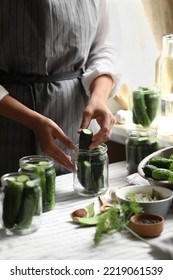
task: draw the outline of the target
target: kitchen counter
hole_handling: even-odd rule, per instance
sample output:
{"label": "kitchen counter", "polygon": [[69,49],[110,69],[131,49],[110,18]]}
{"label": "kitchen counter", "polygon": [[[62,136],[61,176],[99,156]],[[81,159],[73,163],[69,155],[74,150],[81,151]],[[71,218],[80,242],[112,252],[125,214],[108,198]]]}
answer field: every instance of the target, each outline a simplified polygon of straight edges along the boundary
{"label": "kitchen counter", "polygon": [[[130,126],[125,124],[116,124],[113,126],[112,133],[110,139],[110,140],[121,144],[125,144],[125,142],[127,138],[128,134],[128,130],[130,129]],[[159,129],[158,130],[158,136],[157,136],[159,144],[164,147],[172,146],[173,144],[173,132],[169,133],[166,129],[164,131],[163,126]]]}
{"label": "kitchen counter", "polygon": [[[84,207],[94,201],[96,209],[99,206],[98,197],[90,198],[79,197],[73,190],[72,181],[73,183],[73,178],[72,174],[68,174],[57,177],[56,182],[56,205],[53,210],[42,215],[42,225],[38,231],[29,235],[21,236],[5,236],[1,228],[0,231],[0,259],[3,260],[59,260],[104,260],[149,260],[154,258],[150,253],[150,246],[132,236],[130,233],[116,233],[111,236],[106,236],[102,241],[99,246],[95,247],[93,241],[95,231],[95,227],[80,227],[76,224],[72,222],[70,215],[73,211],[79,208]],[[128,185],[127,176],[126,162],[122,162],[114,163],[109,165],[109,188],[108,192],[105,195],[108,200],[109,197],[109,189],[121,187]],[[170,214],[166,217],[164,230],[160,236],[152,239],[148,239],[149,242],[157,244],[163,239],[172,234],[173,220],[173,215]]]}

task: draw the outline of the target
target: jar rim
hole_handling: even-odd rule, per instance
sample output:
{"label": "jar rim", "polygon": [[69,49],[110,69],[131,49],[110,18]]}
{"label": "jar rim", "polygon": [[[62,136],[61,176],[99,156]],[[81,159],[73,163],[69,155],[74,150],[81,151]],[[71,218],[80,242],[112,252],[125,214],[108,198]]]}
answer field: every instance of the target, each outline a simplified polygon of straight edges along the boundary
{"label": "jar rim", "polygon": [[1,183],[7,179],[9,177],[16,177],[21,175],[25,175],[30,176],[28,177],[32,180],[40,180],[40,179],[39,175],[35,174],[36,173],[26,172],[21,172],[17,171],[19,172],[15,171],[17,172],[12,172],[6,173],[1,176]]}
{"label": "jar rim", "polygon": [[[104,143],[101,144],[96,147],[97,148],[90,150],[92,149],[88,150],[90,149],[86,150],[88,149],[79,149],[79,144],[76,144],[75,149],[76,152],[79,152],[84,154],[88,154],[92,156],[105,153],[106,151],[107,153],[108,148],[106,144]],[[98,148],[100,149],[97,149]]]}
{"label": "jar rim", "polygon": [[46,155],[27,155],[29,156],[25,156],[19,159],[19,164],[26,163],[28,163],[28,159],[29,160],[35,161],[34,160],[39,162],[40,161],[47,161],[49,164],[49,166],[52,165],[50,166],[54,165],[54,161],[53,158],[50,157]]}

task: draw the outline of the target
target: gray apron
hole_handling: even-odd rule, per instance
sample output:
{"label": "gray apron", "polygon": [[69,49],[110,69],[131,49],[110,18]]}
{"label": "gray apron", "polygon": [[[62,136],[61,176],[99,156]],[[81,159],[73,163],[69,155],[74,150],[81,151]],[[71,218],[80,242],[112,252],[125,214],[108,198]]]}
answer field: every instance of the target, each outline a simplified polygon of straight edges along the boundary
{"label": "gray apron", "polygon": [[[80,80],[81,74],[81,69],[85,66],[90,49],[95,36],[98,23],[98,18],[97,11],[94,0],[0,0],[0,83],[9,91],[10,95],[24,104],[28,107],[37,111],[55,121],[67,135],[76,143],[78,142],[78,136],[77,131],[80,126],[83,112],[87,98]],[[0,175],[9,172],[17,171],[19,159],[23,156],[32,154],[41,153],[38,145],[31,130],[24,126],[16,122],[0,117]],[[68,171],[62,167],[58,165],[56,167],[58,175]],[[70,151],[64,148],[62,144],[57,142],[57,145],[66,153],[71,155]]]}

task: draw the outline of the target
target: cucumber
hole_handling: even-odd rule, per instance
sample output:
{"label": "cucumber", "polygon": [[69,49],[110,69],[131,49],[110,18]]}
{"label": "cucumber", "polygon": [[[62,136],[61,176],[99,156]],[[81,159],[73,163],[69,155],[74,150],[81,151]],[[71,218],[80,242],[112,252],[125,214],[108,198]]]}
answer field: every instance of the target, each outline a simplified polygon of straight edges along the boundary
{"label": "cucumber", "polygon": [[152,171],[156,169],[157,167],[153,165],[149,164],[148,164],[144,166],[143,171],[146,177],[152,177]]}
{"label": "cucumber", "polygon": [[45,212],[51,210],[55,204],[55,181],[56,173],[54,167],[50,167],[49,164],[49,162],[45,160],[41,160],[43,161],[35,161],[25,164],[25,166],[23,166],[22,171],[29,172],[39,175],[40,179],[40,184],[42,191],[42,200],[43,212]]}
{"label": "cucumber", "polygon": [[103,174],[105,161],[107,160],[107,154],[102,154],[102,148],[101,146],[97,146],[94,150],[93,152],[97,154],[94,156],[92,156],[92,168],[91,172],[93,173],[93,177],[96,181],[100,179],[101,178],[103,178]]}
{"label": "cucumber", "polygon": [[104,187],[104,173],[103,175],[105,162],[107,159],[107,155],[103,154],[102,153],[102,146],[99,146],[94,149],[95,150],[89,151],[88,147],[92,141],[93,132],[89,129],[83,129],[80,134],[79,143],[79,150],[82,149],[87,151],[85,152],[79,152],[78,159],[78,166],[77,173],[78,179],[81,185],[87,190],[96,193],[102,188]]}
{"label": "cucumber", "polygon": [[22,182],[23,183],[29,180],[29,177],[26,175],[20,175],[15,179],[19,182]]}
{"label": "cucumber", "polygon": [[161,168],[157,168],[153,170],[152,173],[152,178],[156,180],[169,180],[169,176],[170,178],[173,174],[173,172],[167,169]]}
{"label": "cucumber", "polygon": [[145,94],[144,96],[146,107],[147,113],[150,120],[152,122],[155,118],[157,114],[159,103],[159,95],[157,91],[155,89],[155,91],[150,89],[146,89],[148,90],[145,90]]}
{"label": "cucumber", "polygon": [[18,229],[22,229],[27,228],[31,225],[33,217],[36,214],[37,206],[39,202],[39,191],[38,187],[35,183],[35,182],[31,180],[32,181],[28,180],[30,181],[25,182],[20,209],[17,219],[17,223]]}
{"label": "cucumber", "polygon": [[89,161],[83,160],[85,161],[78,162],[78,169],[77,171],[78,179],[80,183],[84,188],[88,190],[92,190],[91,177],[91,163]]}
{"label": "cucumber", "polygon": [[161,157],[153,157],[149,160],[148,164],[153,165],[157,167],[162,168],[169,169],[171,163],[173,163],[173,159]]}
{"label": "cucumber", "polygon": [[5,189],[4,192],[3,208],[3,212],[2,217],[4,225],[7,229],[11,229],[15,227],[17,217],[20,209],[21,201],[23,192],[24,184],[15,180],[10,181],[8,180],[7,179],[8,184]]}
{"label": "cucumber", "polygon": [[41,161],[37,164],[40,166],[40,165],[46,167],[47,166],[48,168],[49,163],[46,161]]}
{"label": "cucumber", "polygon": [[133,122],[136,124],[140,124],[145,127],[148,127],[154,119],[156,116],[158,110],[159,104],[159,94],[157,90],[155,89],[144,87],[139,87],[137,90],[133,91],[133,106],[132,110]]}
{"label": "cucumber", "polygon": [[80,133],[79,142],[79,149],[89,150],[88,149],[88,147],[92,141],[92,138],[93,134],[92,130],[88,129],[82,129]]}
{"label": "cucumber", "polygon": [[132,110],[132,115],[133,123],[135,124],[139,124],[139,122],[136,115],[134,108],[134,106]]}
{"label": "cucumber", "polygon": [[46,187],[44,191],[45,191],[44,202],[44,211],[47,211],[53,208],[55,204],[55,185],[56,173],[54,169],[50,168],[48,169],[46,169]]}
{"label": "cucumber", "polygon": [[12,182],[16,181],[16,178],[12,176],[8,177],[7,180],[8,182]]}
{"label": "cucumber", "polygon": [[149,126],[151,122],[149,118],[147,113],[146,108],[145,102],[144,95],[143,91],[139,89],[140,90],[133,91],[133,111],[135,115],[135,119],[142,125],[145,127],[147,127]]}

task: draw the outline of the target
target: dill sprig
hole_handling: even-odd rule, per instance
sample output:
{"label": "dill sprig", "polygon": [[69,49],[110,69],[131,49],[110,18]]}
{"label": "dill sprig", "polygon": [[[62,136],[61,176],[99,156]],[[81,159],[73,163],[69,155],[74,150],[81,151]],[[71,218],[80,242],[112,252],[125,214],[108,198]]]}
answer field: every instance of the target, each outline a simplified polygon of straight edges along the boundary
{"label": "dill sprig", "polygon": [[[123,230],[127,230],[132,233],[134,233],[128,228],[129,220],[130,222],[130,217],[134,214],[138,214],[143,212],[143,209],[137,204],[139,203],[132,202],[127,205],[128,204],[122,204],[118,209],[116,206],[112,207],[104,213],[100,215],[98,223],[96,225],[96,231],[94,237],[94,244],[97,245],[101,242],[102,239],[105,234],[112,234],[115,232],[119,232]],[[137,236],[136,234],[133,235]],[[141,239],[140,236],[139,239]]]}

